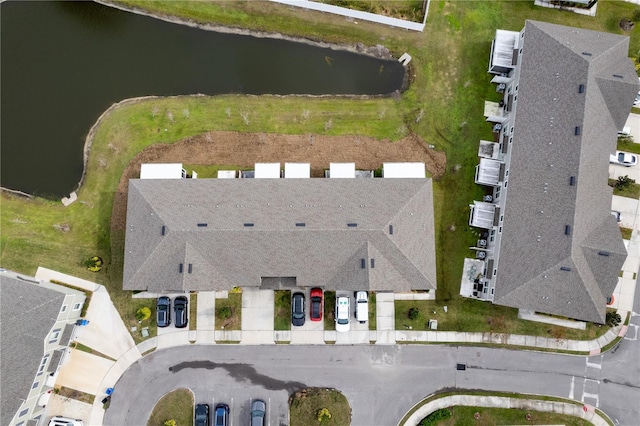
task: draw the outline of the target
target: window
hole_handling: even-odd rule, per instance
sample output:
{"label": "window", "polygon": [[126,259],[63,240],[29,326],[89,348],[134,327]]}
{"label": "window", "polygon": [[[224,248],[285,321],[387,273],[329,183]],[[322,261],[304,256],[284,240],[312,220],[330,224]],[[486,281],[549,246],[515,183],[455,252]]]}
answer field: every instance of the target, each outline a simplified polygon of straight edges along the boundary
{"label": "window", "polygon": [[35,389],[39,386],[39,382],[37,381],[35,382],[34,382],[31,389]]}
{"label": "window", "polygon": [[486,285],[483,290],[483,292],[485,295],[488,291],[488,287]]}
{"label": "window", "polygon": [[43,372],[47,363],[49,355],[45,355],[42,359],[38,371],[37,376],[43,375],[42,374]]}
{"label": "window", "polygon": [[73,307],[73,311],[76,311],[81,309],[82,305],[81,303],[75,303]]}
{"label": "window", "polygon": [[508,181],[505,181],[504,183],[504,187],[507,188],[508,184]]}
{"label": "window", "polygon": [[499,233],[503,232],[502,231],[502,226],[500,226],[498,230]]}
{"label": "window", "polygon": [[28,408],[21,411],[20,412],[18,416],[18,417],[22,417],[26,415],[28,413],[29,409]]}
{"label": "window", "polygon": [[500,222],[503,222],[504,218],[504,215],[501,215],[500,218]]}
{"label": "window", "polygon": [[494,295],[494,290],[496,289],[492,288],[491,291],[491,295]]}
{"label": "window", "polygon": [[509,174],[509,170],[506,170],[505,175],[506,176],[510,175]]}
{"label": "window", "polygon": [[49,341],[49,343],[53,343],[57,341],[59,337],[61,329],[57,329],[53,331],[51,337]]}
{"label": "window", "polygon": [[62,313],[66,312],[67,308],[67,305],[62,305],[61,310],[60,312]]}

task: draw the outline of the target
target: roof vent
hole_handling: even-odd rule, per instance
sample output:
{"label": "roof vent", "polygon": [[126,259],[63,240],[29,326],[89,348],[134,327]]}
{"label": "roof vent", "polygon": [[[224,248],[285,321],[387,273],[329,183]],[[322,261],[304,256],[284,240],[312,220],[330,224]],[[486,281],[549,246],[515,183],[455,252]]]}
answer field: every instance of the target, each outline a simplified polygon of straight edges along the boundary
{"label": "roof vent", "polygon": [[348,228],[349,227],[353,227],[351,228],[356,227],[357,227],[357,223],[347,223]]}
{"label": "roof vent", "polygon": [[294,225],[297,227],[305,227],[306,225],[306,224],[302,222],[299,222]]}
{"label": "roof vent", "polygon": [[179,265],[179,273],[183,273],[183,265],[181,262]]}
{"label": "roof vent", "polygon": [[375,268],[375,260],[376,259],[372,258],[370,260],[370,265],[371,269]]}
{"label": "roof vent", "polygon": [[618,74],[613,74],[613,76],[614,78],[623,79],[623,76]]}
{"label": "roof vent", "polygon": [[584,93],[585,91],[585,86],[584,84],[580,84],[578,89],[578,93]]}
{"label": "roof vent", "polygon": [[576,182],[575,176],[570,176],[569,183],[570,186],[575,186],[575,180]]}
{"label": "roof vent", "polygon": [[607,251],[600,251],[597,253],[601,256],[603,256],[607,257],[611,254]]}
{"label": "roof vent", "polygon": [[197,226],[200,227],[206,227],[209,225],[206,223],[198,223]]}
{"label": "roof vent", "polygon": [[190,262],[188,265],[188,273],[191,274],[192,272],[192,265]]}
{"label": "roof vent", "polygon": [[164,236],[166,232],[166,226],[163,225],[161,228],[161,235]]}
{"label": "roof vent", "polygon": [[390,224],[389,227],[389,234],[392,235],[393,235],[393,225]]}
{"label": "roof vent", "polygon": [[244,227],[253,227],[254,225],[254,223],[244,223]]}
{"label": "roof vent", "polygon": [[581,130],[580,126],[576,126],[574,130],[574,135],[579,136],[581,134]]}
{"label": "roof vent", "polygon": [[593,55],[589,52],[582,52],[582,55],[587,56],[591,56]]}
{"label": "roof vent", "polygon": [[361,259],[361,268],[364,269],[366,268],[366,261],[365,259]]}
{"label": "roof vent", "polygon": [[571,267],[562,266],[561,268],[560,266],[560,270],[565,271],[570,271],[572,270]]}
{"label": "roof vent", "polygon": [[569,225],[565,225],[565,232],[564,230],[565,235],[571,235],[571,226]]}

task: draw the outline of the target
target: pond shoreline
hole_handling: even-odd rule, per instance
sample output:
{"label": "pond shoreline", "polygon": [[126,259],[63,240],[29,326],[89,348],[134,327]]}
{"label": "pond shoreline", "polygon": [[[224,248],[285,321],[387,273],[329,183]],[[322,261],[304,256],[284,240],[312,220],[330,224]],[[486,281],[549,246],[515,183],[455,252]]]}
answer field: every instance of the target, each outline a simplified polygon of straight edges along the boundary
{"label": "pond shoreline", "polygon": [[317,47],[350,52],[385,60],[392,60],[396,59],[388,48],[380,44],[368,47],[361,43],[351,44],[339,44],[323,42],[301,37],[294,37],[275,32],[267,32],[207,23],[203,23],[175,16],[151,12],[147,10],[136,7],[129,7],[110,0],[93,0],[97,3],[124,11],[161,20],[166,22],[183,25],[208,31],[230,34],[250,36],[260,38],[266,38],[289,41],[297,43],[301,43]]}

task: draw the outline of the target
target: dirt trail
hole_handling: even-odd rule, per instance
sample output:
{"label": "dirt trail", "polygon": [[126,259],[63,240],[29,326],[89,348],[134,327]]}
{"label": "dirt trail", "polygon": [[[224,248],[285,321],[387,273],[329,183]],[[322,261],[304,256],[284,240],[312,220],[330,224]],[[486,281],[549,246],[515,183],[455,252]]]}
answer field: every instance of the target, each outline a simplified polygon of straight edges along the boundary
{"label": "dirt trail", "polygon": [[429,149],[424,141],[416,135],[411,135],[397,142],[381,141],[370,137],[354,136],[294,135],[255,133],[221,132],[217,131],[198,135],[173,144],[158,144],[150,146],[131,160],[121,177],[114,201],[111,227],[113,231],[123,231],[125,226],[128,179],[139,177],[141,163],[174,162],[186,164],[221,164],[251,167],[257,162],[280,162],[283,167],[285,162],[307,162],[311,164],[312,177],[322,177],[330,162],[356,162],[356,169],[371,170],[381,167],[383,162],[424,162],[428,171],[435,178],[441,177],[446,168],[446,158],[444,152]]}

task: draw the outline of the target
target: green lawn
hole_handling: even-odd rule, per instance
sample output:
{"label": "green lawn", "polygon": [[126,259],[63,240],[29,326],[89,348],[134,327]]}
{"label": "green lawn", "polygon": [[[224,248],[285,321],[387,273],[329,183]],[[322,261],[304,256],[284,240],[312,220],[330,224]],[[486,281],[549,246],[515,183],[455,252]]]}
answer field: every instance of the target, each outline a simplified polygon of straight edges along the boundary
{"label": "green lawn", "polygon": [[162,397],[156,404],[148,421],[147,426],[163,426],[165,421],[172,419],[176,421],[176,426],[189,426],[193,425],[193,416],[194,404],[193,393],[187,389],[182,388],[173,391]]}
{"label": "green lawn", "polygon": [[324,291],[324,330],[335,330],[335,310],[336,296],[335,291]]}
{"label": "green lawn", "polygon": [[276,290],[274,296],[274,303],[275,307],[274,312],[274,330],[291,330],[291,290]]}
{"label": "green lawn", "polygon": [[633,142],[633,137],[630,136],[626,137],[618,137],[617,150],[638,154],[640,154],[640,143]]}
{"label": "green lawn", "polygon": [[608,179],[608,185],[614,187],[613,194],[625,197],[636,199],[640,199],[640,183],[632,183],[627,188],[621,189],[615,186],[616,180],[612,179]]}
{"label": "green lawn", "polygon": [[547,425],[586,426],[593,425],[589,421],[575,417],[562,414],[516,409],[494,408],[463,406],[448,407],[448,409],[452,416],[446,419],[434,423],[434,425],[443,426],[463,426],[490,425],[526,425],[528,424]]}
{"label": "green lawn", "polygon": [[[215,326],[216,330],[240,330],[242,324],[241,320],[242,306],[242,292],[229,292],[228,298],[218,298],[215,302]],[[230,316],[225,318],[222,314],[226,308],[230,308]]]}
{"label": "green lawn", "polygon": [[189,330],[197,330],[197,294],[195,293],[191,293],[190,295],[189,308],[190,309],[189,316]]}
{"label": "green lawn", "polygon": [[370,330],[377,330],[377,319],[376,298],[376,294],[370,291],[368,300],[369,302],[369,311],[368,315],[369,327]]}
{"label": "green lawn", "polygon": [[[479,140],[488,138],[492,131],[482,115],[484,101],[498,99],[486,69],[494,29],[521,30],[526,18],[618,33],[617,23],[621,17],[630,16],[637,6],[626,2],[600,1],[596,18],[537,7],[530,1],[432,1],[425,32],[416,33],[365,22],[355,24],[333,15],[308,12],[268,2],[188,2],[135,0],[120,2],[160,13],[170,13],[200,22],[208,22],[240,28],[283,33],[289,36],[346,44],[385,45],[397,56],[409,51],[413,58],[409,68],[411,86],[398,98],[319,98],[229,95],[213,97],[177,97],[148,100],[118,108],[106,115],[96,131],[88,161],[86,179],[78,194],[78,201],[65,209],[60,202],[37,198],[25,199],[3,192],[0,225],[0,262],[2,267],[33,275],[39,265],[104,284],[127,327],[138,326],[133,314],[142,301],[130,299],[131,293],[122,291],[124,231],[111,228],[110,218],[119,179],[127,163],[144,148],[155,143],[170,143],[211,130],[301,134],[364,135],[395,141],[412,131],[447,154],[447,172],[434,183],[438,304],[450,306],[451,327],[473,326],[486,318],[477,316],[490,311],[492,316],[513,318],[516,310],[504,308],[473,307],[467,316],[467,303],[458,296],[463,260],[475,238],[468,224],[469,203],[483,195],[483,188],[473,182]],[[105,267],[98,273],[89,272],[83,265],[83,260],[96,254],[104,259]],[[630,32],[630,54],[636,56],[640,50],[640,24]],[[333,311],[324,317],[328,329],[333,329]],[[215,172],[215,168],[203,169],[203,177]],[[151,337],[155,335],[155,324],[150,324]],[[142,338],[133,332],[137,342]]]}
{"label": "green lawn", "polygon": [[[309,388],[297,392],[289,398],[290,414],[290,426],[306,426],[314,424],[319,424],[329,426],[348,426],[351,422],[351,408],[345,396],[335,389],[313,388]],[[318,411],[324,408],[328,408],[331,416],[327,421],[318,422]]]}

